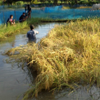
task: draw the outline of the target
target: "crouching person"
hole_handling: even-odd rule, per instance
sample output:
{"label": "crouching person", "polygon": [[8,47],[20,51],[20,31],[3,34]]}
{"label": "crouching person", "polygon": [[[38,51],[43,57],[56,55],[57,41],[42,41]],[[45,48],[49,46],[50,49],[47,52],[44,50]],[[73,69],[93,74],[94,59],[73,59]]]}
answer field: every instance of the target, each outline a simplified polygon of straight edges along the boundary
{"label": "crouching person", "polygon": [[19,22],[23,22],[28,18],[24,12],[23,13],[20,17],[19,20]]}
{"label": "crouching person", "polygon": [[35,42],[36,44],[36,34],[40,33],[39,32],[34,30],[34,26],[32,25],[30,25],[30,31],[27,32],[27,37],[30,43],[31,42]]}
{"label": "crouching person", "polygon": [[10,15],[10,16],[7,21],[7,24],[10,23],[10,25],[14,25],[15,24],[15,20],[13,20],[13,15]]}

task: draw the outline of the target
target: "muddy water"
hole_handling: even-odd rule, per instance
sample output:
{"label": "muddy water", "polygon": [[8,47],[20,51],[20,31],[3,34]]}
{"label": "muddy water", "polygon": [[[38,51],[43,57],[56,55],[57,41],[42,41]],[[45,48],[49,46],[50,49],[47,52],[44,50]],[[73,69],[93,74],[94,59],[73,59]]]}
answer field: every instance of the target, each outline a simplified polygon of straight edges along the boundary
{"label": "muddy water", "polygon": [[[12,41],[4,43],[0,43],[0,100],[17,100],[15,99],[21,100],[21,99],[23,96],[24,92],[28,89],[29,89],[30,84],[32,83],[34,79],[31,74],[28,68],[26,66],[22,71],[22,68],[16,63],[8,63],[5,61],[8,57],[4,55],[1,54],[8,49],[21,45],[23,45],[27,44],[28,40],[26,37],[26,34],[29,29],[25,29],[24,31],[23,29],[21,33],[12,38],[15,38],[14,40],[12,39]],[[47,24],[36,27],[35,31],[36,30],[40,32],[39,33],[37,36],[37,43],[42,37],[46,36],[49,31],[50,30],[54,27],[55,23],[50,23],[52,24]],[[23,33],[25,34],[22,34]]]}
{"label": "muddy water", "polygon": [[100,89],[95,86],[92,86],[91,88],[88,86],[82,87],[84,86],[79,86],[78,88],[74,90],[70,90],[66,88],[61,89],[63,90],[57,91],[55,93],[46,91],[42,91],[42,92],[38,94],[40,95],[36,98],[30,99],[33,100],[100,100]]}
{"label": "muddy water", "polygon": [[[30,29],[25,29],[21,31],[20,34],[17,35],[12,37],[13,39],[9,42],[4,43],[0,43],[0,100],[21,100],[23,96],[24,93],[29,89],[31,84],[34,82],[34,78],[31,74],[30,70],[26,67],[26,64],[22,66],[25,66],[23,70],[21,67],[21,65],[15,62],[7,63],[6,59],[10,57],[1,54],[8,49],[21,45],[23,45],[27,44],[28,40],[26,37],[26,32]],[[65,88],[59,92],[54,93],[45,91],[42,91],[37,98],[30,99],[33,100],[100,100],[100,89],[99,89],[94,86],[92,88],[86,87],[81,87],[77,89],[74,91],[69,90]],[[50,30],[54,27],[55,23],[51,23],[49,24],[39,25],[35,30],[39,31],[39,34],[37,36],[37,43],[42,37],[46,36],[49,31]]]}

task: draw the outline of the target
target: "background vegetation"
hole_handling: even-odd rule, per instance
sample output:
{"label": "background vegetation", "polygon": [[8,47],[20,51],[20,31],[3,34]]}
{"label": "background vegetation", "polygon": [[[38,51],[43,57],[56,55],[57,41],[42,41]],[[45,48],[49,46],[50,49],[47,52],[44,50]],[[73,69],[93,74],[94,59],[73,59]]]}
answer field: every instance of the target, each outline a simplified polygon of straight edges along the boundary
{"label": "background vegetation", "polygon": [[[39,4],[39,3],[53,3],[53,4],[61,4],[61,3],[66,3],[66,4],[93,4],[93,3],[99,3],[100,2],[99,0],[4,0],[4,3],[7,3],[7,4],[12,4],[16,2],[19,2],[17,4],[20,3],[20,4],[23,4],[24,2],[28,2],[32,4]],[[22,3],[23,2],[23,3]]]}

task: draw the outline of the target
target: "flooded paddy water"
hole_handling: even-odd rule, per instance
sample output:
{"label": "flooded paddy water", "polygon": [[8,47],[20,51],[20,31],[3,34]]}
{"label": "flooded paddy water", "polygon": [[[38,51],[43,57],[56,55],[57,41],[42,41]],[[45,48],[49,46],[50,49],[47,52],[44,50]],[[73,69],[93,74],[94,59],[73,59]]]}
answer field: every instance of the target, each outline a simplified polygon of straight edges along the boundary
{"label": "flooded paddy water", "polygon": [[[26,34],[29,29],[24,29],[20,32],[21,33],[15,36],[11,38],[13,38],[9,43],[9,41],[4,43],[0,43],[0,100],[20,100],[22,99],[24,94],[30,87],[30,85],[34,83],[35,78],[31,73],[31,72],[28,68],[26,63],[22,66],[26,66],[22,69],[20,63],[14,62],[7,63],[6,59],[9,59],[9,57],[4,55],[2,55],[5,51],[11,48],[12,48],[16,47],[20,45],[24,45],[27,44],[28,41],[26,37]],[[100,100],[100,89],[94,86],[90,88],[88,87],[84,87],[80,86],[79,88],[73,91],[66,88],[65,88],[59,91],[61,92],[51,93],[53,92],[42,91],[37,98],[30,99],[33,100]],[[39,33],[37,36],[37,42],[42,38],[46,36],[51,29],[54,28],[54,25],[59,23],[46,23],[48,24],[39,25],[34,29],[40,32]]]}
{"label": "flooded paddy water", "polygon": [[[3,43],[0,43],[0,100],[16,100],[18,98],[19,98],[18,100],[21,100],[24,93],[26,91],[29,89],[30,84],[32,84],[33,80],[34,80],[31,74],[31,73],[27,67],[23,67],[25,68],[23,70],[21,66],[19,66],[21,65],[15,62],[14,63],[10,62],[12,63],[8,63],[7,64],[6,59],[10,58],[8,56],[2,55],[5,51],[11,48],[16,47],[20,45],[24,45],[27,44],[28,40],[26,37],[27,30],[28,31],[30,30],[28,29],[24,29],[19,33],[21,34],[19,34],[14,37],[11,37],[15,39],[13,40],[12,38],[12,41]],[[49,31],[50,30],[54,27],[55,23],[51,23],[51,24],[40,25],[35,29],[40,32],[39,33],[37,36],[37,43],[42,37],[46,36]]]}

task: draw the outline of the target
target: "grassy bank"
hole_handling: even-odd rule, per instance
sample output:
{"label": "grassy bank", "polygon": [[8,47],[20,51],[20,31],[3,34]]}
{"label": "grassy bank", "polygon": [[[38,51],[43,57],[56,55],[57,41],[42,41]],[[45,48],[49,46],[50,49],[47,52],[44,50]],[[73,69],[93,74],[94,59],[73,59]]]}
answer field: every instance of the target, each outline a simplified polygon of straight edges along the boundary
{"label": "grassy bank", "polygon": [[[6,54],[10,55],[11,58],[22,62],[27,62],[31,70],[36,70],[37,72],[36,82],[35,86],[33,86],[31,90],[27,91],[23,99],[24,100],[29,97],[37,96],[40,91],[44,89],[47,90],[51,90],[60,89],[64,86],[68,87],[69,88],[74,89],[75,84],[88,85],[92,86],[91,85],[95,84],[98,86],[100,86],[100,26],[100,19],[95,19],[91,20],[88,20],[72,22],[70,24],[55,26],[55,28],[50,31],[47,37],[43,38],[40,42],[38,46],[38,44],[28,44],[22,47],[12,48],[14,49],[9,50]],[[16,51],[21,52],[17,55],[11,55]]]}
{"label": "grassy bank", "polygon": [[34,24],[35,26],[39,24],[40,23],[40,19],[34,18],[36,19],[33,18],[29,20],[22,23],[16,23],[16,25],[12,25],[12,26],[10,25],[6,26],[7,25],[1,25],[0,28],[0,41],[4,40],[8,38],[10,38],[8,37],[23,29],[27,27],[31,24]]}

